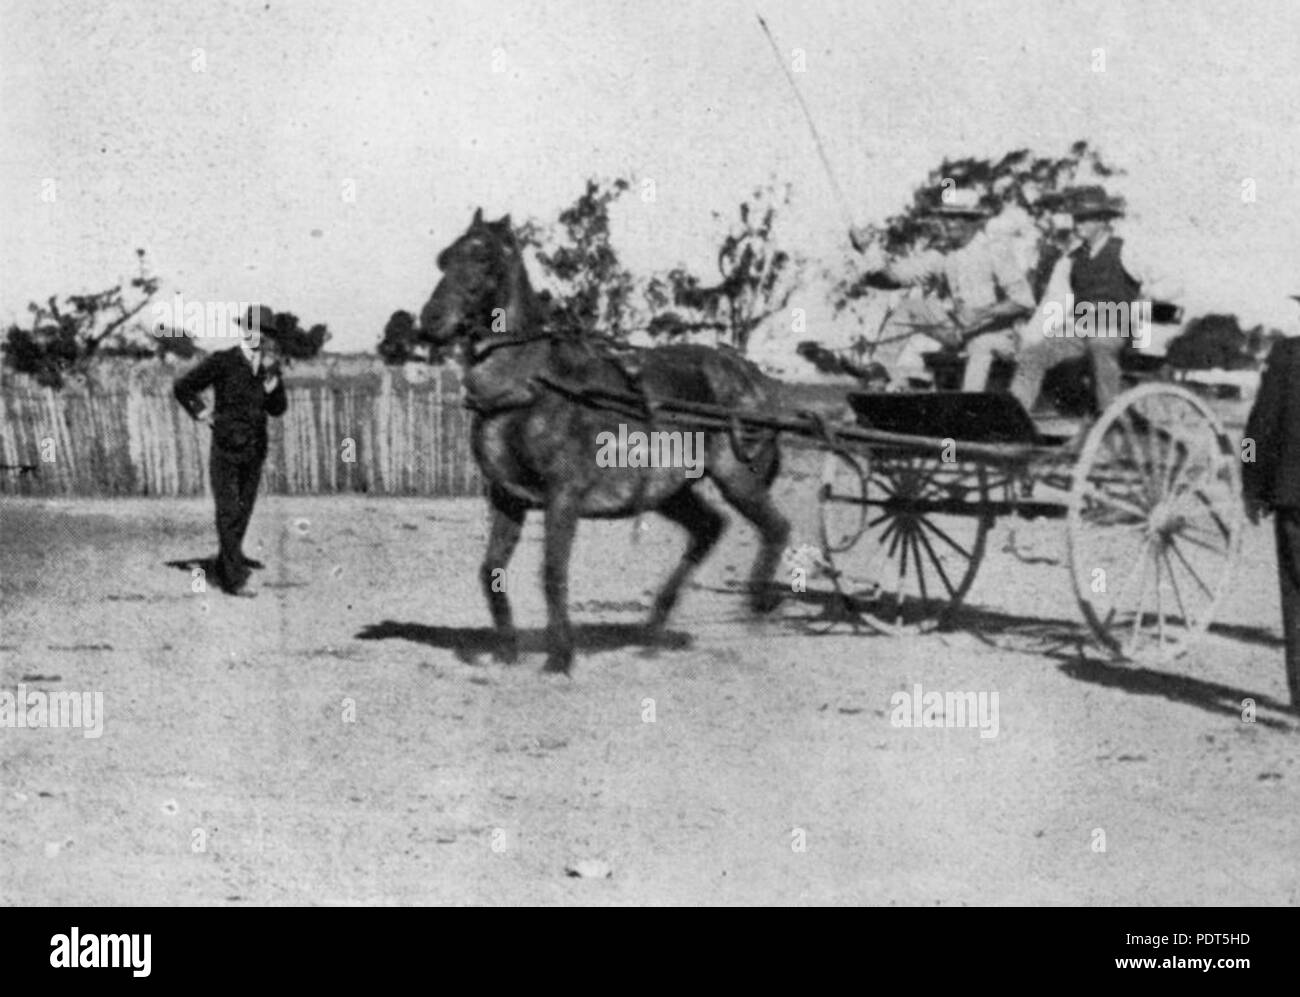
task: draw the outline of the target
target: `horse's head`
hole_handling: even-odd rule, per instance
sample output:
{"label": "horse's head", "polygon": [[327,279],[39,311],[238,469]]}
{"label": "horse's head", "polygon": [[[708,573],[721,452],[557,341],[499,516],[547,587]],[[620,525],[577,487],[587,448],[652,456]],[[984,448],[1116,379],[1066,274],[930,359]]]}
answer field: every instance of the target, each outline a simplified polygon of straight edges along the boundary
{"label": "horse's head", "polygon": [[440,347],[459,338],[476,339],[502,329],[514,329],[524,306],[519,299],[526,282],[519,247],[508,215],[495,222],[485,222],[479,208],[466,232],[438,255],[436,264],[443,275],[421,312],[420,325],[425,337]]}

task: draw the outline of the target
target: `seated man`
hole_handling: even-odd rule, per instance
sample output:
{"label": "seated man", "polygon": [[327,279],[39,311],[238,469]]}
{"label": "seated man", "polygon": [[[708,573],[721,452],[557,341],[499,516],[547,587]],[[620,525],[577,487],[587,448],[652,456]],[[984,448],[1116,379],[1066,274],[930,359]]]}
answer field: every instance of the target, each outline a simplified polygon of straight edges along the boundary
{"label": "seated man", "polygon": [[[1167,299],[1177,296],[1178,290],[1162,282],[1155,272],[1112,231],[1112,220],[1123,216],[1124,202],[1108,196],[1102,187],[1088,186],[1066,191],[1065,200],[1074,225],[1074,240],[1056,264],[1037,311],[1024,327],[1011,392],[1029,412],[1037,401],[1043,380],[1050,367],[1076,356],[1088,355],[1093,366],[1096,409],[1102,412],[1119,393],[1122,386],[1120,355],[1129,345],[1144,346],[1142,323],[1150,317],[1132,313],[1133,305],[1149,307],[1153,293]],[[1088,327],[1073,325],[1081,313],[1089,315]]]}
{"label": "seated man", "polygon": [[903,258],[889,259],[877,243],[869,243],[860,229],[851,233],[855,247],[863,253],[865,265],[878,286],[917,286],[931,278],[939,278],[939,293],[903,300],[882,331],[881,341],[888,349],[877,350],[874,358],[892,369],[897,379],[926,378],[922,357],[925,352],[938,346],[968,350],[969,356],[962,390],[984,391],[995,355],[1014,356],[1016,339],[1010,326],[1034,310],[1034,298],[1014,250],[1003,236],[988,233],[985,224],[991,214],[981,206],[975,190],[957,189],[952,197],[931,211],[940,220],[951,251],[924,250]]}

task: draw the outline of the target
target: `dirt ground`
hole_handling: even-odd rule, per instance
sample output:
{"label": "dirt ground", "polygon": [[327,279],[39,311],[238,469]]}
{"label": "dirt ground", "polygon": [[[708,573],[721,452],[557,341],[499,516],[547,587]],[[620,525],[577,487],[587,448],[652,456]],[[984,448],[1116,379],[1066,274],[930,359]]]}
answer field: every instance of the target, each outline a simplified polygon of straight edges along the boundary
{"label": "dirt ground", "polygon": [[[254,601],[194,591],[190,569],[168,565],[210,555],[216,542],[208,500],[69,501],[11,500],[0,503],[0,690],[102,691],[103,736],[72,729],[0,728],[0,902],[7,904],[1245,904],[1300,904],[1300,788],[1296,718],[1287,712],[1271,532],[1251,529],[1222,621],[1193,653],[1163,670],[1111,663],[1089,650],[1063,564],[1062,523],[1017,524],[1016,545],[1040,554],[1028,564],[1003,550],[1009,524],[999,524],[959,629],[897,639],[811,625],[818,582],[763,623],[749,621],[735,588],[753,558],[754,534],[738,519],[682,599],[668,647],[648,648],[638,627],[683,541],[664,520],[650,519],[634,544],[631,522],[583,523],[574,559],[571,593],[581,646],[572,680],[541,674],[540,521],[531,521],[509,580],[528,653],[513,667],[491,661],[487,613],[475,580],[487,522],[479,500],[266,497],[257,507],[246,550],[266,562]],[[999,730],[893,726],[890,695],[922,688],[998,693]],[[813,483],[796,467],[779,482],[779,500],[796,524],[796,543],[813,537]],[[1257,723],[1241,721],[1243,698],[1259,703]]]}

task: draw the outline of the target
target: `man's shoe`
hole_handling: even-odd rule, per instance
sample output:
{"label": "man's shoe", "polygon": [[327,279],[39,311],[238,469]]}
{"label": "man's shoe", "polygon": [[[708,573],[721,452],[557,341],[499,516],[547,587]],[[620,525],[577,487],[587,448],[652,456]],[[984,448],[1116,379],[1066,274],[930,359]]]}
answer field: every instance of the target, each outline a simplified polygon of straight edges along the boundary
{"label": "man's shoe", "polygon": [[227,588],[222,590],[227,594],[233,597],[251,599],[257,597],[257,591],[242,585],[236,588]]}
{"label": "man's shoe", "polygon": [[257,570],[264,569],[265,566],[263,562],[257,560],[246,556],[241,557],[243,565],[251,569]]}

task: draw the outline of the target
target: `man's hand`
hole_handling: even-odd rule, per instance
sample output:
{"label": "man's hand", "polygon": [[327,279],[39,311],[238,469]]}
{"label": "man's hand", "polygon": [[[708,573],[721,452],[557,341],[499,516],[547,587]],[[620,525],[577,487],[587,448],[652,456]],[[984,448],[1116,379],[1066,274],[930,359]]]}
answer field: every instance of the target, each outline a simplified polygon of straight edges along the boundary
{"label": "man's hand", "polygon": [[211,425],[212,413],[210,409],[204,408],[194,415],[195,421],[202,424]]}
{"label": "man's hand", "polygon": [[280,369],[279,364],[274,362],[264,368],[262,376],[262,383],[264,391],[269,394],[275,390],[280,384]]}

